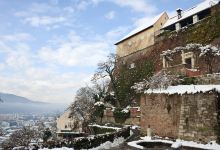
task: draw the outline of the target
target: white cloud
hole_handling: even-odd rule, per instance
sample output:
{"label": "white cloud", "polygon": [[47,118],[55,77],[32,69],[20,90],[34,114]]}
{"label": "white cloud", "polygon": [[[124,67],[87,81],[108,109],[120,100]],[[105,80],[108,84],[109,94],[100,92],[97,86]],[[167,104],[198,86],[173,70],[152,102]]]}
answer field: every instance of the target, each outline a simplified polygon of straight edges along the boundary
{"label": "white cloud", "polygon": [[[50,75],[45,74],[44,70],[39,70],[39,72],[33,72],[34,78],[31,75],[31,73],[27,75],[23,74],[23,76],[19,75],[9,76],[0,75],[0,80],[3,81],[0,86],[0,90],[3,92],[16,94],[22,96],[32,99],[32,100],[49,102],[54,103],[68,103],[72,101],[76,90],[90,80],[88,80],[88,77],[92,76],[90,74],[80,73],[75,73],[61,74],[53,73],[50,69]],[[42,76],[43,73],[44,78],[40,79],[37,75]]]}
{"label": "white cloud", "polygon": [[7,41],[23,41],[32,40],[33,38],[30,34],[26,33],[18,33],[9,35],[0,36],[0,40]]}
{"label": "white cloud", "polygon": [[115,17],[115,11],[111,11],[109,12],[105,15],[105,19],[106,18],[110,20],[114,19]]}
{"label": "white cloud", "polygon": [[[4,58],[0,65],[0,78],[1,82],[0,87],[0,91],[15,94],[29,98],[33,100],[51,102],[61,102],[68,103],[72,101],[76,90],[90,82],[90,80],[98,62],[104,60],[114,45],[111,43],[121,32],[119,31],[124,29],[117,28],[116,30],[110,31],[103,36],[94,35],[93,39],[88,39],[86,40],[74,32],[70,32],[66,38],[60,37],[55,38],[55,41],[51,40],[38,51],[33,51],[25,41],[14,40],[12,44],[6,40],[0,42],[0,56]],[[14,35],[8,35],[0,37],[10,37]],[[5,38],[11,40],[11,38]]]}
{"label": "white cloud", "polygon": [[151,14],[155,13],[157,11],[157,7],[151,2],[153,1],[147,0],[92,0],[92,3],[96,5],[102,2],[110,2],[115,4],[121,7],[128,7],[132,9],[133,11],[140,12],[144,13]]}
{"label": "white cloud", "polygon": [[81,0],[77,5],[77,9],[80,10],[85,10],[90,4],[90,2],[89,1]]}
{"label": "white cloud", "polygon": [[[71,6],[63,7],[59,7],[61,6],[54,4],[55,5],[51,5],[47,3],[32,3],[27,9],[23,11],[19,11],[15,13],[15,16],[20,18],[22,22],[31,26],[36,27],[44,27],[47,29],[55,29],[61,27],[59,26],[64,26],[71,23],[75,19],[70,19],[70,17],[74,16],[75,9]],[[57,2],[55,1],[54,1],[55,3]]]}
{"label": "white cloud", "polygon": [[36,16],[34,17],[28,17],[24,19],[24,23],[25,22],[35,27],[44,26],[58,24],[62,23],[66,21],[66,18],[65,18],[61,16],[57,17],[45,16],[38,17],[40,16]]}
{"label": "white cloud", "polygon": [[7,49],[3,51],[0,51],[0,54],[4,59],[1,60],[0,69],[1,70],[0,75],[1,84],[0,85],[0,91],[8,93],[12,93],[29,98],[33,100],[52,102],[71,102],[73,99],[74,93],[77,89],[85,84],[90,81],[91,73],[77,72],[75,69],[71,70],[63,67],[69,71],[60,71],[63,69],[56,66],[50,65],[51,62],[43,63],[37,55],[32,51],[28,45],[22,42],[18,41],[14,41],[14,45],[7,44],[7,42],[1,41],[0,48],[1,49],[6,47]]}
{"label": "white cloud", "polygon": [[57,44],[57,46],[55,47],[46,46],[41,49],[39,53],[39,57],[43,60],[47,62],[51,62],[62,65],[67,66],[96,66],[99,61],[105,59],[106,55],[108,55],[109,51],[109,45],[106,41],[102,40],[94,40],[88,41],[83,40],[78,36],[72,33],[70,33],[68,38],[67,40]]}
{"label": "white cloud", "polygon": [[117,42],[115,40],[117,39],[129,31],[129,27],[127,26],[120,26],[107,32],[106,35],[108,38],[108,39],[112,39],[113,42]]}
{"label": "white cloud", "polygon": [[155,13],[157,9],[152,3],[149,2],[151,1],[143,0],[110,0],[113,2],[118,5],[122,7],[129,7],[133,10],[138,12],[142,12],[150,14]]}

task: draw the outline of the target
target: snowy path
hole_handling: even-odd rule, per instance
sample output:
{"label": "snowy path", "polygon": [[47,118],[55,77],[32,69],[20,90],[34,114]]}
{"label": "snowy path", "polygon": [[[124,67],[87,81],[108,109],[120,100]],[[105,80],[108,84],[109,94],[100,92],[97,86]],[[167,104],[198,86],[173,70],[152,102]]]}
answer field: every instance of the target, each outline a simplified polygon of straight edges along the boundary
{"label": "snowy path", "polygon": [[[113,147],[107,150],[139,150],[141,150],[134,147],[128,146],[127,143],[124,143],[118,146],[114,147]],[[107,149],[99,149],[101,150],[105,150]]]}

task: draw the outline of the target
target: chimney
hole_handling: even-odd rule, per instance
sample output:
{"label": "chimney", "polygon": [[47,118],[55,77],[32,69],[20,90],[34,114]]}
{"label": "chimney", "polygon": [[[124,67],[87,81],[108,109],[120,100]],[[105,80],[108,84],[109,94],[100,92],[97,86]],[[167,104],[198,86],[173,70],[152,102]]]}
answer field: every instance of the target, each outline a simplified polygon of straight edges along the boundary
{"label": "chimney", "polygon": [[183,9],[179,8],[176,10],[178,18],[179,20],[182,16],[182,10]]}

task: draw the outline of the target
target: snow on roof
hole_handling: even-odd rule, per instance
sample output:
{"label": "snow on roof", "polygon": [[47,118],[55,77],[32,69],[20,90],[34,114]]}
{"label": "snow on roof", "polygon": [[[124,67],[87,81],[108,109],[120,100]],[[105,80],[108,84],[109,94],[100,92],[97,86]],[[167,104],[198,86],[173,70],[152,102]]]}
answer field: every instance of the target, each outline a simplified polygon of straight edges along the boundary
{"label": "snow on roof", "polygon": [[144,30],[149,28],[154,25],[165,12],[162,12],[162,13],[156,16],[151,19],[148,20],[148,22],[146,22],[140,26],[133,30],[117,42],[116,43],[115,45],[134,35]]}
{"label": "snow on roof", "polygon": [[149,89],[144,92],[147,94],[163,94],[161,93],[166,94],[170,94],[168,95],[177,94],[181,94],[179,95],[186,94],[193,94],[201,92],[204,93],[210,91],[215,90],[219,92],[220,92],[220,85],[179,85],[177,86],[170,86],[166,89]]}
{"label": "snow on roof", "polygon": [[191,16],[200,12],[209,8],[210,8],[215,5],[219,3],[219,0],[205,0],[205,1],[189,9],[182,12],[182,16],[179,20],[177,14],[176,16],[172,17],[164,24],[163,28],[165,28],[179,21]]}

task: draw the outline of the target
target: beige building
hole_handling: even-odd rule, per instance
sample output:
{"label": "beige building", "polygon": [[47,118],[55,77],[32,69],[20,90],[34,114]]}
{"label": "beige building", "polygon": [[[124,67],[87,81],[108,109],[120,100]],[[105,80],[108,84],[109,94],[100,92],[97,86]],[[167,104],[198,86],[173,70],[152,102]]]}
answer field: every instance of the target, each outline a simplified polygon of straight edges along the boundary
{"label": "beige building", "polygon": [[155,42],[155,35],[158,35],[160,32],[160,30],[169,18],[166,12],[163,12],[148,22],[140,27],[130,32],[130,33],[120,40],[115,44],[117,48],[117,54],[119,57],[123,57],[138,51],[150,46],[154,44]]}
{"label": "beige building", "polygon": [[82,133],[82,124],[79,122],[75,120],[71,117],[70,118],[70,114],[71,112],[69,108],[68,110],[66,110],[59,118],[58,117],[56,121],[57,125],[57,133],[58,137],[71,137],[77,134]]}

